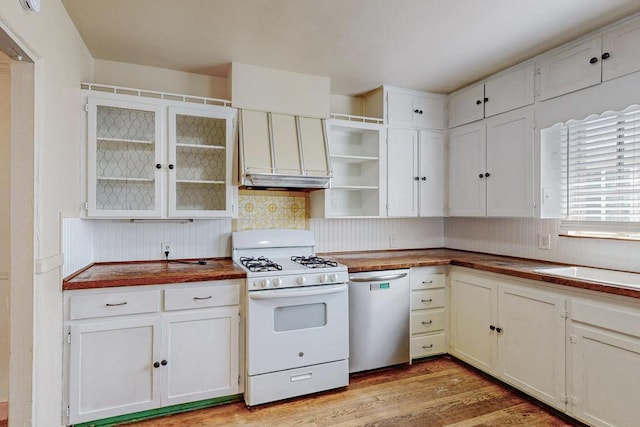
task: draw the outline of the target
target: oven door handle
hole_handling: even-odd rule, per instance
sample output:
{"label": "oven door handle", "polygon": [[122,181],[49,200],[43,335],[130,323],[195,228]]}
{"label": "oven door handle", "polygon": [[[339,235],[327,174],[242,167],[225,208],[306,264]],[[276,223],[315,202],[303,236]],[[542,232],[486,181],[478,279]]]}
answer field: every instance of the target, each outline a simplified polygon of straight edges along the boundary
{"label": "oven door handle", "polygon": [[371,282],[388,281],[403,278],[407,276],[407,273],[400,273],[396,274],[386,275],[373,276],[361,277],[353,276],[349,277],[349,282]]}
{"label": "oven door handle", "polygon": [[342,285],[329,288],[325,287],[320,287],[317,289],[313,289],[305,288],[298,291],[283,291],[279,290],[275,291],[257,291],[249,292],[249,299],[262,299],[260,300],[299,297],[303,297],[336,293],[342,292],[348,289],[346,285]]}

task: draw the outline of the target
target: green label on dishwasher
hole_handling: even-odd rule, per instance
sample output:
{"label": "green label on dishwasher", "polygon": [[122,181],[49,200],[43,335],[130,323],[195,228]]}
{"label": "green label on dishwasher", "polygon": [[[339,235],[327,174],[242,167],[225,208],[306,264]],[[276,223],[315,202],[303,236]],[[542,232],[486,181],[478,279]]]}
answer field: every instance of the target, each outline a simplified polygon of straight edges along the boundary
{"label": "green label on dishwasher", "polygon": [[389,289],[390,287],[390,286],[389,282],[385,282],[383,283],[371,283],[370,286],[370,290],[374,290]]}

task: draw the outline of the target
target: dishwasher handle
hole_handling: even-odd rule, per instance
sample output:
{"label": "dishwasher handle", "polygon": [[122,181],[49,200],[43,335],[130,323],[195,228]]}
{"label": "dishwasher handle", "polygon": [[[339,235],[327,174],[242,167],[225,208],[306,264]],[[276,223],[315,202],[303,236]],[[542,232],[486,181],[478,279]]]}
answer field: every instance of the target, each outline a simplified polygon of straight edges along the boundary
{"label": "dishwasher handle", "polygon": [[349,279],[350,282],[372,282],[387,281],[394,280],[406,277],[408,273],[405,272],[401,273],[385,275],[359,277],[357,276],[350,276]]}

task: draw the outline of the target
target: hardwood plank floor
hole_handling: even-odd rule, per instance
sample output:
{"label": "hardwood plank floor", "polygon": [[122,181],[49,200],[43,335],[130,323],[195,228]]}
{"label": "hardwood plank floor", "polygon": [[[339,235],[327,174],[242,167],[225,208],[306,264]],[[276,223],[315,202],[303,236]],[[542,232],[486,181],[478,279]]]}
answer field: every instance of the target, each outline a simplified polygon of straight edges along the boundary
{"label": "hardwood plank floor", "polygon": [[460,427],[521,426],[557,427],[574,425],[557,417],[525,399],[518,394],[486,378],[482,375],[458,362],[447,357],[416,363],[411,366],[400,366],[371,373],[353,375],[347,388],[249,408],[241,402],[127,425],[141,427],[177,427],[258,426],[262,427],[279,426],[338,426],[342,427],[363,426],[392,426],[396,427],[413,426],[435,427],[442,426]]}

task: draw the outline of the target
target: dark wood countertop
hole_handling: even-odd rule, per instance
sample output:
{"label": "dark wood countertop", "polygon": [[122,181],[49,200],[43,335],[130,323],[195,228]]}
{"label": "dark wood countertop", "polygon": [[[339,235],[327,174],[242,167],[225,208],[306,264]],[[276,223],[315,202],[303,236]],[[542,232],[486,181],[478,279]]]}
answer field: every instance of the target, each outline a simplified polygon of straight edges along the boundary
{"label": "dark wood countertop", "polygon": [[[337,261],[347,266],[350,272],[375,271],[425,266],[454,265],[490,272],[577,288],[636,298],[640,298],[640,289],[628,289],[600,283],[546,274],[534,271],[540,268],[556,267],[566,265],[553,262],[447,249],[417,249],[413,250],[395,250],[331,253],[318,254]],[[126,286],[183,283],[203,281],[245,278],[246,273],[229,258],[205,259],[208,264],[204,265],[157,261],[95,263],[63,279],[63,290],[71,290]]]}
{"label": "dark wood countertop", "polygon": [[69,276],[63,280],[63,290],[89,289],[96,288],[179,283],[231,279],[243,279],[247,276],[242,269],[234,264],[230,258],[216,258],[214,259],[205,259],[206,265],[161,261],[122,262],[104,263],[95,263]]}
{"label": "dark wood countertop", "polygon": [[347,266],[350,272],[374,271],[425,266],[452,265],[470,268],[565,286],[636,298],[640,298],[640,289],[629,289],[601,283],[546,274],[535,271],[536,269],[563,266],[564,264],[545,261],[447,249],[419,249],[415,250],[401,250],[373,251],[342,253],[325,253],[321,255],[335,260]]}

